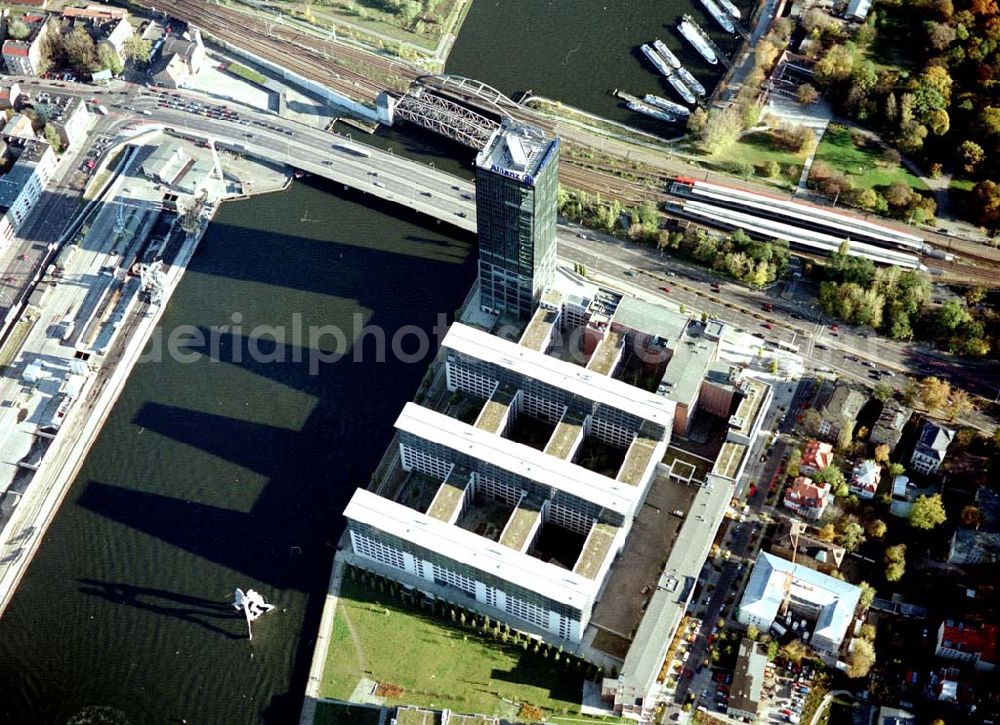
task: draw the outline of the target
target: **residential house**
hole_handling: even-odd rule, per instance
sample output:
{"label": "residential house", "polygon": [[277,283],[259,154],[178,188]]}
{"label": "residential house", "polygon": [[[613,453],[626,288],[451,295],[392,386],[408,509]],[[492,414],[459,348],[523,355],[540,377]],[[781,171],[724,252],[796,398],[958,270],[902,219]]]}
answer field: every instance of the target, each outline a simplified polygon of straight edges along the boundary
{"label": "residential house", "polygon": [[8,158],[13,158],[13,164],[0,179],[0,249],[6,247],[16,235],[28,214],[40,198],[57,165],[56,155],[49,144],[41,141],[12,137],[4,138],[7,143],[6,154]]}
{"label": "residential house", "polygon": [[857,417],[867,401],[867,394],[859,387],[842,383],[838,383],[829,399],[821,410],[821,420],[818,433],[829,440],[836,440],[839,436],[842,429],[848,428],[853,432]]}
{"label": "residential house", "polygon": [[948,562],[957,566],[968,566],[1000,563],[1000,532],[975,530],[959,528],[955,532],[951,540],[949,551]]}
{"label": "residential house", "polygon": [[60,32],[67,33],[78,27],[84,27],[98,46],[107,46],[120,60],[124,61],[124,45],[134,32],[127,18],[128,14],[124,8],[116,8],[100,5],[90,5],[86,7],[74,7],[66,8],[61,15]]}
{"label": "residential house", "polygon": [[938,630],[937,643],[935,654],[940,657],[971,663],[978,670],[990,671],[994,669],[998,660],[998,637],[1000,637],[1000,626],[979,622],[966,622],[948,619],[943,622]]}
{"label": "residential house", "polygon": [[27,139],[31,139],[35,137],[32,120],[26,115],[19,113],[15,113],[4,125],[0,134],[6,137],[10,136]]}
{"label": "residential house", "polygon": [[807,477],[798,476],[786,490],[783,502],[785,507],[805,518],[815,520],[821,518],[833,497],[830,492],[830,483],[817,484]]}
{"label": "residential house", "polygon": [[12,109],[16,107],[17,101],[21,94],[20,86],[17,82],[3,83],[0,87],[0,110]]}
{"label": "residential house", "polygon": [[740,643],[739,650],[729,694],[727,713],[728,717],[755,720],[761,708],[762,693],[766,667],[768,662],[767,649],[763,644],[744,638]]}
{"label": "residential house", "polygon": [[52,96],[42,109],[43,114],[47,119],[46,123],[55,130],[65,147],[73,146],[78,142],[85,139],[90,123],[91,115],[83,98],[64,96]]}
{"label": "residential house", "polygon": [[960,528],[954,533],[949,550],[948,562],[954,565],[963,566],[1000,563],[1000,495],[986,486],[980,486],[975,495],[975,506],[979,512],[980,520],[974,528]]}
{"label": "residential house", "polygon": [[206,58],[205,50],[202,41],[200,31],[192,29],[190,39],[174,35],[168,36],[161,48],[159,56],[152,69],[153,78],[156,85],[174,89],[181,87],[190,77],[198,73],[204,65]]}
{"label": "residential house", "polygon": [[38,74],[42,58],[42,48],[45,41],[48,26],[46,22],[46,16],[42,14],[25,14],[21,18],[29,27],[30,33],[26,38],[20,39],[9,38],[3,42],[2,51],[3,60],[9,74],[34,76]]}
{"label": "residential house", "polygon": [[832,464],[833,460],[833,448],[831,444],[814,439],[807,442],[802,451],[801,460],[799,469],[802,474],[813,474]]}
{"label": "residential house", "polygon": [[881,466],[871,459],[867,459],[857,464],[852,471],[849,486],[850,491],[856,494],[863,499],[870,499],[874,497],[878,488],[882,471]]}
{"label": "residential house", "polygon": [[890,398],[884,404],[879,417],[872,427],[869,437],[869,442],[876,446],[888,444],[890,451],[896,447],[902,435],[903,428],[909,420],[913,410]]}
{"label": "residential house", "polygon": [[911,468],[915,471],[927,475],[935,473],[946,456],[947,450],[955,435],[955,431],[927,420],[923,426],[922,431],[911,458]]}

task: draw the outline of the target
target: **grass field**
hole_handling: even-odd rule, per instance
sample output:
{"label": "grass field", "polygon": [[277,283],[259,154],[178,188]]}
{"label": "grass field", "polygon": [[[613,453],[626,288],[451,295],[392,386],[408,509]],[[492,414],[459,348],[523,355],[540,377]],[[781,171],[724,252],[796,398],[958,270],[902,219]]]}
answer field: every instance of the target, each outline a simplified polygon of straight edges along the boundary
{"label": "grass field", "polygon": [[830,124],[820,143],[813,163],[823,162],[848,174],[857,189],[887,187],[897,181],[903,181],[918,191],[927,190],[926,186],[920,178],[912,174],[901,164],[887,164],[883,159],[884,149],[877,144],[866,140],[863,146],[855,144],[849,128],[837,124]]}
{"label": "grass field", "polygon": [[779,164],[781,171],[773,181],[794,186],[798,184],[802,166],[805,160],[804,154],[790,152],[780,147],[773,136],[767,131],[748,133],[730,147],[707,159],[704,165],[711,165],[721,171],[732,172],[736,164],[742,162],[749,163],[756,169],[770,160]]}
{"label": "grass field", "polygon": [[[398,697],[387,699],[387,704],[407,704],[516,719],[522,702],[542,709],[547,719],[566,714],[578,718],[583,678],[576,672],[567,670],[565,664],[524,651],[519,647],[481,638],[470,629],[464,629],[410,609],[345,577],[336,615],[320,696],[348,700],[365,670],[365,676],[381,684],[403,688]],[[355,646],[350,627],[356,635],[361,651]],[[594,723],[596,718],[583,718]]]}

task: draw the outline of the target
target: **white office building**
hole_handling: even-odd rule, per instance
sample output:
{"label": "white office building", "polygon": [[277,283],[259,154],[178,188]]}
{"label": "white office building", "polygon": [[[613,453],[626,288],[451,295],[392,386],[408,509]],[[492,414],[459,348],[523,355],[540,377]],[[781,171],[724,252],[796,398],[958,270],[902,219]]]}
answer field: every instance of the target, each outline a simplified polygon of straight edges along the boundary
{"label": "white office building", "polygon": [[738,620],[745,625],[753,625],[765,633],[776,622],[788,630],[809,634],[809,645],[818,652],[832,657],[836,656],[852,622],[861,592],[860,588],[817,571],[761,551],[754,566],[739,607]]}

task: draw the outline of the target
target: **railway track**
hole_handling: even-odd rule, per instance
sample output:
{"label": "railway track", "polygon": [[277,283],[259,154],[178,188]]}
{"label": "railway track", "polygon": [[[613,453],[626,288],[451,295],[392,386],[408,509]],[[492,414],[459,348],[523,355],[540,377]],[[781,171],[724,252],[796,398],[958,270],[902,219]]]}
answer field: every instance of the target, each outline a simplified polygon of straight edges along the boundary
{"label": "railway track", "polygon": [[[419,71],[400,60],[367,52],[342,42],[322,39],[269,19],[265,20],[247,12],[208,3],[203,0],[156,0],[155,10],[196,26],[208,37],[246,50],[273,63],[328,87],[353,99],[373,103],[378,94],[387,89],[405,90],[419,75]],[[153,10],[155,4],[147,0],[141,0],[137,3]]]}

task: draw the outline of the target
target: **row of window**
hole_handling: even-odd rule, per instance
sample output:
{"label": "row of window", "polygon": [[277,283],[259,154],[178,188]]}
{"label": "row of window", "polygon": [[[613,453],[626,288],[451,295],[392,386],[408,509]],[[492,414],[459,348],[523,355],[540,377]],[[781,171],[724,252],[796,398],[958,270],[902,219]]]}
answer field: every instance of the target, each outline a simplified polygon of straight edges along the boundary
{"label": "row of window", "polygon": [[416,470],[427,475],[443,480],[447,478],[453,468],[453,464],[422,449],[401,443],[400,448],[402,462],[404,470]]}
{"label": "row of window", "polygon": [[377,540],[356,532],[352,532],[352,538],[355,553],[383,564],[405,570],[405,564],[402,552]]}

